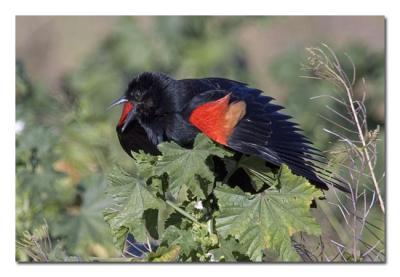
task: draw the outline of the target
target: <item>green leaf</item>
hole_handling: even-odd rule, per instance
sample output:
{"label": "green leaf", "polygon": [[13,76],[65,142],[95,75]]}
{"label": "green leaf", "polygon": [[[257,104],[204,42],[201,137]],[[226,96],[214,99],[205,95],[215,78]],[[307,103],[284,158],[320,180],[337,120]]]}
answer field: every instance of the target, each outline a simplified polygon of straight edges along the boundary
{"label": "green leaf", "polygon": [[233,237],[229,236],[228,238],[224,239],[219,239],[219,244],[221,245],[217,248],[213,249],[209,251],[214,257],[214,260],[217,261],[231,262],[244,261],[243,253],[246,253],[246,251],[242,245],[235,239]]}
{"label": "green leaf", "polygon": [[297,261],[299,257],[291,245],[291,236],[295,233],[302,231],[315,235],[320,235],[321,231],[320,227],[310,213],[310,205],[312,200],[317,197],[322,196],[322,193],[308,182],[305,178],[298,176],[292,174],[287,166],[282,166],[279,179],[281,189],[277,190],[275,186],[255,195],[251,195],[243,192],[237,188],[232,188],[225,186],[218,186],[215,190],[215,194],[218,199],[218,204],[220,209],[220,213],[216,218],[216,228],[218,233],[225,238],[230,235],[236,238],[247,250],[246,252],[252,261],[262,261],[262,250],[268,248],[277,251],[282,261]]}
{"label": "green leaf", "polygon": [[138,241],[145,241],[149,235],[148,231],[146,228],[146,219],[144,215],[145,210],[152,209],[165,209],[165,203],[153,194],[150,187],[146,184],[146,180],[136,175],[126,175],[126,173],[120,172],[114,172],[110,177],[110,185],[107,192],[112,198],[113,202],[104,212],[104,218],[109,223],[118,247],[122,249],[125,238],[128,232],[132,233]]}
{"label": "green leaf", "polygon": [[201,134],[196,137],[193,149],[186,149],[173,142],[168,142],[158,145],[159,150],[163,153],[156,165],[155,172],[159,175],[167,173],[169,177],[169,191],[175,199],[189,190],[200,199],[205,199],[211,192],[214,179],[214,175],[207,164],[206,159],[211,155],[222,157],[228,153],[221,148],[216,146],[213,142],[204,135]]}
{"label": "green leaf", "polygon": [[141,149],[139,152],[132,152],[133,158],[135,159],[135,163],[137,166],[136,170],[136,174],[144,178],[145,179],[155,175],[154,169],[154,165],[157,159],[157,156],[153,156],[149,154],[144,153]]}
{"label": "green leaf", "polygon": [[182,230],[178,228],[175,226],[169,226],[165,231],[165,232],[162,239],[162,244],[165,243],[170,246],[179,245],[182,249],[182,253],[186,255],[187,256],[189,256],[192,251],[197,249],[198,245],[195,241],[192,232],[189,230]]}
{"label": "green leaf", "polygon": [[243,156],[240,160],[237,166],[243,168],[248,175],[252,177],[253,185],[257,191],[263,188],[265,183],[272,186],[276,179],[273,172],[271,168],[266,166],[266,162],[263,160],[255,156]]}

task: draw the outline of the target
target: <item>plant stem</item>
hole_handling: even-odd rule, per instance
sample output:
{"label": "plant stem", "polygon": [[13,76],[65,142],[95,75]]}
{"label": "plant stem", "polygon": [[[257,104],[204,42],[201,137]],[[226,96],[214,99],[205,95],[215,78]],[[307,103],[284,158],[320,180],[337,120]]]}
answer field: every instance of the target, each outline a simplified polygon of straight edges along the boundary
{"label": "plant stem", "polygon": [[196,218],[195,218],[191,215],[179,207],[169,200],[166,200],[166,203],[182,215],[189,219],[195,223],[200,225],[202,224],[198,222]]}
{"label": "plant stem", "polygon": [[378,198],[381,210],[385,215],[385,208],[384,204],[375,175],[370,156],[367,147],[362,129],[358,119],[357,113],[355,109],[352,97],[352,91],[342,78],[339,78],[339,79],[345,88],[348,96],[349,102],[354,119],[355,120],[358,132],[358,135],[363,147],[363,152],[366,157],[368,166],[373,182]]}
{"label": "plant stem", "polygon": [[211,217],[211,219],[207,221],[207,227],[208,227],[207,229],[209,233],[209,234],[213,234],[214,232],[214,227],[213,220]]}
{"label": "plant stem", "polygon": [[334,215],[331,209],[326,202],[318,200],[317,199],[317,204],[321,209],[326,216],[329,222],[336,232],[336,233],[342,242],[347,245],[349,244],[350,240],[346,231],[338,220]]}
{"label": "plant stem", "polygon": [[[322,50],[318,51],[325,56],[326,63],[324,63],[326,70],[335,77],[334,79],[338,80],[345,90],[347,95],[351,112],[357,127],[358,135],[362,145],[362,151],[366,158],[368,166],[374,186],[375,190],[377,194],[380,207],[383,213],[385,214],[385,208],[384,204],[379,188],[377,180],[375,175],[374,170],[368,150],[367,146],[361,126],[358,117],[357,112],[354,106],[352,84],[349,84],[348,79],[344,73],[338,60],[335,54],[331,48],[325,44],[321,44],[328,49],[334,59],[334,63],[328,61],[331,61]],[[354,67],[353,69],[354,73],[355,71]],[[354,74],[353,77],[354,80]]]}

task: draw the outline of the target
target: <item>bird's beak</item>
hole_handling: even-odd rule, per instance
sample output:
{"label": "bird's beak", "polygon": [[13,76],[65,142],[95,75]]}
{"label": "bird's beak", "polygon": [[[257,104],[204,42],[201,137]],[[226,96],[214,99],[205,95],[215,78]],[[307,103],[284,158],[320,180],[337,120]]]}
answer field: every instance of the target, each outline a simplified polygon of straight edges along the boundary
{"label": "bird's beak", "polygon": [[114,107],[123,103],[127,102],[129,100],[127,99],[126,98],[124,94],[123,96],[113,102],[107,109],[108,110],[109,110]]}
{"label": "bird's beak", "polygon": [[136,117],[137,111],[137,107],[136,104],[128,114],[127,118],[125,120],[121,129],[122,132],[124,132],[124,131],[131,121]]}

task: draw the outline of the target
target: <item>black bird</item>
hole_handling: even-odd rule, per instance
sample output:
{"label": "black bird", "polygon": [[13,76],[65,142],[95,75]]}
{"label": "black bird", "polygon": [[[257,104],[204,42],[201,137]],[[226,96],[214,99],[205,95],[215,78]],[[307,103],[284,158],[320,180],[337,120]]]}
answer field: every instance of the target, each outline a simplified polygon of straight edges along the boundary
{"label": "black bird", "polygon": [[279,111],[284,107],[271,103],[273,98],[262,94],[261,90],[253,88],[242,82],[221,78],[186,79],[176,80],[163,73],[145,72],[135,77],[129,84],[125,94],[110,106],[123,104],[123,111],[116,128],[119,140],[124,150],[132,156],[131,151],[141,150],[153,154],[160,154],[156,146],[163,141],[173,141],[184,147],[191,147],[195,137],[200,131],[216,142],[242,154],[255,155],[266,161],[270,166],[279,167],[284,163],[291,169],[293,173],[304,177],[317,187],[326,190],[330,184],[343,191],[348,191],[344,182],[332,176],[331,172],[323,168],[326,164],[326,160],[320,151],[313,146],[311,141],[303,135],[298,124],[288,120],[293,118]]}

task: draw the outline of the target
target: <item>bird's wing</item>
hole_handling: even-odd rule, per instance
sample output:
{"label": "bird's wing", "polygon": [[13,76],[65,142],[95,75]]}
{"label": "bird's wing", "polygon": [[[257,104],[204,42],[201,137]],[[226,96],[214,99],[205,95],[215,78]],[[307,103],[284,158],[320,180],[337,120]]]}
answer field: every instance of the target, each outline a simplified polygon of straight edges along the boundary
{"label": "bird's wing", "polygon": [[297,124],[289,120],[291,117],[280,112],[284,107],[271,103],[274,98],[262,95],[262,91],[239,84],[227,89],[222,89],[206,91],[195,96],[190,103],[188,115],[189,121],[202,132],[215,141],[242,153],[258,156],[274,165],[279,166],[283,163],[287,164],[294,173],[305,177],[319,187],[328,190],[327,183],[342,190],[347,191],[342,181],[337,179],[327,170],[323,168],[326,164],[326,160],[320,151],[312,146],[311,141],[305,137]]}

